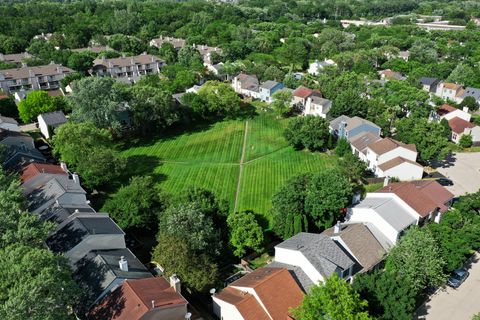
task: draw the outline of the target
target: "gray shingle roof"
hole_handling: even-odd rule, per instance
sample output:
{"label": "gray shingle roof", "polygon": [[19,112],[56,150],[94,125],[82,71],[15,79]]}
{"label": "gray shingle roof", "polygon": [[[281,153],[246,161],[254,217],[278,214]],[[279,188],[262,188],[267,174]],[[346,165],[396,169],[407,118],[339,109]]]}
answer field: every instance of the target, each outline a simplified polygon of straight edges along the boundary
{"label": "gray shingle roof", "polygon": [[331,104],[332,101],[324,98],[320,97],[314,95],[314,96],[311,97],[312,101],[312,103],[319,105],[323,105],[323,106]]}
{"label": "gray shingle roof", "polygon": [[105,215],[96,215],[98,216],[86,217],[77,217],[63,226],[55,233],[46,240],[47,244],[50,249],[55,252],[67,252],[79,244],[86,238],[91,235],[106,234],[118,234],[123,235],[124,233],[113,221],[112,219]]}
{"label": "gray shingle roof", "polygon": [[265,89],[270,90],[272,89],[279,84],[278,82],[270,80],[267,81],[263,83],[262,83],[260,87]]}
{"label": "gray shingle roof", "polygon": [[44,113],[38,116],[42,118],[48,126],[50,126],[55,127],[68,121],[63,112],[61,111],[56,111],[54,112]]}
{"label": "gray shingle roof", "polygon": [[422,85],[426,85],[430,86],[435,83],[439,81],[439,79],[435,78],[426,77],[422,77],[420,78],[420,82]]}
{"label": "gray shingle roof", "polygon": [[476,100],[480,100],[480,89],[471,87],[466,87],[464,92],[461,98],[465,98],[468,96],[472,96]]}
{"label": "gray shingle roof", "polygon": [[345,251],[333,240],[327,236],[322,234],[304,233],[302,232],[276,246],[278,247],[293,250],[300,251],[311,264],[324,276],[328,277],[336,271],[337,267],[343,270],[345,270],[351,267],[355,264],[355,261],[349,257]]}
{"label": "gray shingle roof", "polygon": [[71,215],[77,212],[82,213],[89,213],[94,214],[95,210],[90,207],[90,206],[86,204],[83,206],[77,205],[70,207],[60,205],[54,202],[50,207],[47,208],[39,214],[41,220],[45,221],[49,221],[53,222],[58,225],[62,223],[68,219]]}
{"label": "gray shingle roof", "polygon": [[359,208],[368,208],[372,209],[388,223],[397,231],[402,231],[407,227],[415,223],[416,219],[396,200],[390,197],[381,197],[369,196],[363,200],[354,207]]}
{"label": "gray shingle roof", "polygon": [[343,115],[340,116],[330,121],[330,127],[334,130],[338,130],[339,126],[342,122],[346,122],[351,119],[350,117]]}
{"label": "gray shingle roof", "polygon": [[6,170],[17,170],[33,162],[45,162],[45,157],[41,153],[41,152],[36,149],[30,149],[23,145],[21,146],[12,145],[7,147],[7,153],[4,161],[3,162],[3,168]]}
{"label": "gray shingle roof", "polygon": [[[83,258],[76,263],[74,277],[86,290],[88,294],[84,303],[89,306],[102,295],[105,289],[117,278],[124,279],[140,279],[153,277],[151,273],[144,266],[129,249],[114,249],[112,250],[97,250],[91,251]],[[128,261],[128,271],[122,271],[119,267],[119,261],[122,256]]]}
{"label": "gray shingle roof", "polygon": [[3,123],[13,124],[18,125],[18,122],[14,119],[9,117],[1,116],[0,117],[0,124]]}

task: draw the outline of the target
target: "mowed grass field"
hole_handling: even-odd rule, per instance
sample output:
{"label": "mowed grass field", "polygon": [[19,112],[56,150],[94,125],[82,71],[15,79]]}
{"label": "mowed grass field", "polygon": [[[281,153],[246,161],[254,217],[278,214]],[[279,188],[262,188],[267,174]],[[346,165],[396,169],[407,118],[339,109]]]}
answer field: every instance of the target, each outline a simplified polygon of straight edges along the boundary
{"label": "mowed grass field", "polygon": [[[139,164],[147,158],[150,165],[141,169],[142,174],[151,174],[158,177],[157,181],[163,189],[177,196],[191,186],[198,186],[211,190],[218,197],[229,201],[231,210],[234,209],[238,185],[237,210],[252,210],[270,220],[268,213],[273,195],[289,178],[300,173],[327,170],[336,166],[336,157],[324,154],[292,150],[283,137],[283,130],[289,120],[279,120],[270,114],[263,113],[252,119],[221,122],[203,130],[143,143],[138,146],[132,146],[124,151],[123,155],[135,160],[133,164],[138,160]],[[245,142],[245,150],[242,176],[240,177],[240,163]],[[245,138],[246,125],[247,133]]]}

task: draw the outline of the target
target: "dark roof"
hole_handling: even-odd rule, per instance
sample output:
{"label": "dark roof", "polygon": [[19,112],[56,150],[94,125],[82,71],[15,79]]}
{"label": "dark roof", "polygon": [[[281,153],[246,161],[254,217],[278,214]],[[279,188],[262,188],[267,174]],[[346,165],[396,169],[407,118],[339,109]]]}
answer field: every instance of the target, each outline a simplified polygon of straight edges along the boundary
{"label": "dark roof", "polygon": [[118,234],[123,235],[124,233],[113,221],[112,219],[107,216],[96,216],[94,217],[78,217],[66,224],[54,234],[47,239],[47,244],[50,249],[55,252],[67,252],[79,244],[86,238],[91,235],[106,234]]}
{"label": "dark roof", "polygon": [[7,147],[7,154],[3,163],[4,170],[19,170],[33,162],[45,162],[45,157],[41,153],[41,152],[36,149],[28,149],[25,145],[19,146],[11,145]]}
{"label": "dark roof", "polygon": [[476,100],[480,100],[480,89],[471,87],[466,87],[462,96],[460,97],[464,98],[468,96],[470,96],[476,99]]}
{"label": "dark roof", "polygon": [[260,87],[265,89],[270,90],[274,88],[281,83],[275,81],[269,80],[267,81],[263,83],[262,83]]}
{"label": "dark roof", "polygon": [[[89,306],[97,300],[114,280],[118,278],[123,279],[140,279],[153,277],[151,273],[144,266],[128,248],[123,249],[101,250],[95,250],[91,251],[83,258],[76,262],[75,267],[74,278],[82,287],[86,289],[87,295],[84,305]],[[119,262],[122,256],[128,263],[128,271],[122,271],[119,266]]]}
{"label": "dark roof", "polygon": [[14,119],[10,117],[2,116],[0,114],[0,123],[6,123],[11,124],[18,125],[18,122]]}
{"label": "dark roof", "polygon": [[420,81],[422,85],[426,85],[430,86],[435,84],[438,83],[439,79],[435,78],[426,77],[422,77],[421,76]]}
{"label": "dark roof", "polygon": [[86,204],[83,206],[77,205],[70,207],[53,203],[53,204],[40,213],[39,214],[41,221],[49,221],[59,225],[71,217],[73,213],[82,214],[96,214],[95,210]]}
{"label": "dark roof", "polygon": [[61,111],[57,111],[53,112],[45,113],[39,115],[39,117],[43,118],[43,119],[48,126],[50,126],[55,127],[68,121],[63,112]]}

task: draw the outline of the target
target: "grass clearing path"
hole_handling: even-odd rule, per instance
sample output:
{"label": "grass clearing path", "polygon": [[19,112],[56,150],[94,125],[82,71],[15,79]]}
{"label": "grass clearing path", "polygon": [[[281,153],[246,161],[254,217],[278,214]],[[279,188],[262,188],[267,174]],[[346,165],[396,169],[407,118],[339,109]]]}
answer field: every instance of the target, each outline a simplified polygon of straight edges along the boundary
{"label": "grass clearing path", "polygon": [[236,212],[238,208],[238,203],[239,195],[241,187],[241,183],[242,175],[244,164],[246,147],[247,143],[248,131],[248,120],[246,120],[245,124],[244,135],[241,158],[239,165],[239,173],[238,177],[237,188],[235,196],[234,207],[234,212]]}

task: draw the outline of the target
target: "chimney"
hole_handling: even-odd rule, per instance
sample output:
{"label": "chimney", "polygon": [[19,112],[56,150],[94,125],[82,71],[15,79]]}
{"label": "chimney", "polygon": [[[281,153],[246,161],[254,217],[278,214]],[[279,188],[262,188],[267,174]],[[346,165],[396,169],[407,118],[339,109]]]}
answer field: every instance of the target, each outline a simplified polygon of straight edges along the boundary
{"label": "chimney", "polygon": [[385,176],[384,181],[384,185],[383,185],[384,187],[388,186],[390,182],[390,178],[389,176]]}
{"label": "chimney", "polygon": [[334,234],[338,234],[342,229],[342,227],[340,221],[337,221],[337,222],[334,227]]}
{"label": "chimney", "polygon": [[77,173],[75,171],[72,175],[72,178],[75,183],[79,185],[80,185],[80,179]]}
{"label": "chimney", "polygon": [[185,315],[185,319],[187,320],[191,320],[191,318],[192,314],[189,312],[188,311]]}
{"label": "chimney", "polygon": [[126,257],[122,256],[121,257],[119,261],[119,267],[121,271],[129,272],[128,271],[128,261],[124,258]]}
{"label": "chimney", "polygon": [[152,309],[156,308],[155,307],[155,301],[153,300],[151,300]]}
{"label": "chimney", "polygon": [[467,107],[463,107],[463,111],[467,113],[469,112],[469,108]]}
{"label": "chimney", "polygon": [[181,291],[181,284],[180,280],[177,276],[176,274],[172,274],[172,276],[170,278],[170,286],[174,288],[175,292],[179,293],[180,295]]}

